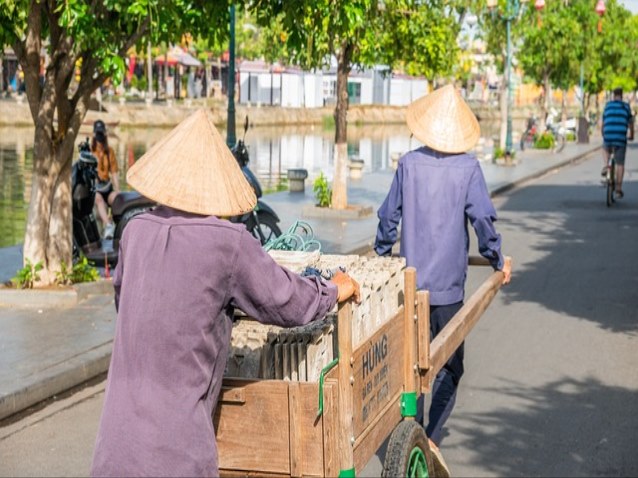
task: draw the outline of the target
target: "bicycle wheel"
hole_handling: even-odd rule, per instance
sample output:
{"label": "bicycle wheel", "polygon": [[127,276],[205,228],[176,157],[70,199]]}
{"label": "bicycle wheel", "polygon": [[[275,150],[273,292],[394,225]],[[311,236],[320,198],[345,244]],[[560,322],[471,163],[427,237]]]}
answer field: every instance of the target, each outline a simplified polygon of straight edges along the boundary
{"label": "bicycle wheel", "polygon": [[611,207],[614,202],[615,177],[615,163],[612,158],[610,165],[607,172],[607,179],[606,184],[607,182],[606,193],[606,201],[607,207]]}
{"label": "bicycle wheel", "polygon": [[520,143],[520,147],[521,151],[525,151],[524,150],[533,148],[534,144],[534,135],[528,130],[526,130],[521,138]]}

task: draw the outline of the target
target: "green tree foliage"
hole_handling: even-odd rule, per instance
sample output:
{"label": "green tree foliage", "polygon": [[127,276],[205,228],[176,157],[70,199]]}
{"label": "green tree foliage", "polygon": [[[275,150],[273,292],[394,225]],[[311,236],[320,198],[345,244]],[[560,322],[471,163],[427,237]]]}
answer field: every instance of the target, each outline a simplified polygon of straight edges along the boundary
{"label": "green tree foliage", "polygon": [[[630,89],[634,89],[636,72],[635,47],[638,43],[637,22],[630,12],[613,0],[606,1],[606,11],[602,19],[596,14],[592,2],[585,0],[572,0],[568,3],[557,1],[548,2],[541,14],[541,22],[539,26],[536,12],[529,12],[525,15],[523,23],[523,39],[518,56],[525,74],[539,85],[548,85],[565,90],[579,84],[582,63],[585,89],[588,94],[597,94],[604,90],[622,85]],[[601,21],[602,30],[598,32],[598,22]]]}
{"label": "green tree foliage", "polygon": [[408,0],[398,0],[394,2],[387,2],[383,13],[379,18],[379,34],[382,40],[381,46],[382,50],[372,57],[372,61],[379,61],[392,66],[401,66],[410,75],[423,76],[431,81],[451,75],[459,57],[459,48],[456,40],[460,30],[460,20],[464,10],[455,8],[454,2],[424,2]]}
{"label": "green tree foliage", "polygon": [[[24,247],[25,261],[43,264],[41,283],[52,283],[62,262],[71,263],[71,231],[70,172],[75,140],[87,110],[90,95],[109,77],[119,82],[124,72],[124,56],[130,48],[150,40],[155,44],[162,42],[179,42],[184,32],[216,41],[228,33],[228,1],[188,0],[161,1],[157,0],[107,0],[99,1],[77,0],[0,0],[0,42],[13,48],[24,72],[28,102],[35,126],[34,140],[33,189],[28,215]],[[41,53],[45,49],[50,59],[41,81],[40,75]]]}

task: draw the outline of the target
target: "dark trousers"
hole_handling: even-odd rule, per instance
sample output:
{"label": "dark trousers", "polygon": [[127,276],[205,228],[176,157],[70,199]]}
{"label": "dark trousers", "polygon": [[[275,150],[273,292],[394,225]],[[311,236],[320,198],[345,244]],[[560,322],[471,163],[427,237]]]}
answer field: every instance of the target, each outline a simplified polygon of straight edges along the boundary
{"label": "dark trousers", "polygon": [[[462,343],[437,375],[432,387],[432,397],[426,429],[426,435],[438,446],[442,439],[442,428],[449,417],[455,404],[457,388],[463,372],[464,343]],[[454,304],[430,307],[430,335],[431,341],[436,336],[462,307],[463,303],[459,302]],[[424,396],[420,395],[417,405],[417,421],[425,426],[424,417]]]}

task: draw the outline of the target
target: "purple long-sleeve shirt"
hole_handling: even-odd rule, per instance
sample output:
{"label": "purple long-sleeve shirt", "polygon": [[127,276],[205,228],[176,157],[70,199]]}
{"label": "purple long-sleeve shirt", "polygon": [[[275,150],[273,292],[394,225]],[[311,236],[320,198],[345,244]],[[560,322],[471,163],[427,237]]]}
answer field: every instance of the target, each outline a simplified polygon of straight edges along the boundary
{"label": "purple long-sleeve shirt", "polygon": [[301,325],[323,317],[336,304],[337,288],[331,283],[325,283],[316,278],[303,278],[276,264],[244,227],[218,218],[192,215],[160,206],[156,211],[135,217],[127,227],[120,245],[120,257],[114,276],[118,316],[103,410],[93,460],[91,476],[218,476],[217,450],[212,420],[228,355],[234,307],[238,307],[248,314],[263,322],[287,327]]}
{"label": "purple long-sleeve shirt", "polygon": [[495,269],[502,270],[501,238],[493,226],[496,216],[479,163],[472,154],[449,155],[423,147],[408,153],[401,158],[389,192],[378,212],[379,222],[374,250],[380,255],[390,254],[393,245],[397,239],[397,228],[401,221],[400,254],[406,258],[407,265],[417,269],[417,288],[430,290],[430,301],[432,305],[449,305],[463,300],[468,258],[469,240],[467,222],[472,225],[478,238],[479,253],[488,259]]}

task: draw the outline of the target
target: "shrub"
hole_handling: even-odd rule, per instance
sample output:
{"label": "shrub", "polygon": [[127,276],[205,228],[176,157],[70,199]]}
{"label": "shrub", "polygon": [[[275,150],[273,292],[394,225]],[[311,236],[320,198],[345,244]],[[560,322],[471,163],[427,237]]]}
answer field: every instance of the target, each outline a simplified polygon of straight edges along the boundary
{"label": "shrub", "polygon": [[550,132],[545,132],[537,137],[535,141],[534,147],[538,149],[552,149],[555,144],[555,140],[553,136]]}
{"label": "shrub", "polygon": [[91,282],[97,281],[100,277],[98,271],[86,257],[83,257],[80,261],[73,265],[70,270],[63,260],[61,263],[61,270],[56,275],[56,283],[63,285],[68,285],[76,283]]}
{"label": "shrub", "polygon": [[505,155],[505,150],[502,148],[498,146],[494,148],[493,155],[494,160],[496,160],[504,157]]}
{"label": "shrub", "polygon": [[313,184],[313,189],[317,202],[317,206],[322,207],[330,207],[331,203],[331,198],[332,192],[326,177],[324,175],[322,171],[319,176],[315,180]]}
{"label": "shrub", "polygon": [[571,142],[576,141],[576,134],[572,131],[568,131],[565,136],[566,136],[565,140]]}
{"label": "shrub", "polygon": [[34,282],[39,281],[39,271],[43,269],[43,265],[41,261],[35,264],[35,265],[31,263],[29,259],[26,259],[26,264],[23,268],[18,270],[15,277],[11,279],[12,284],[17,288],[23,289],[27,289],[33,288]]}

